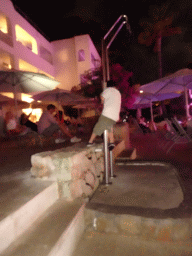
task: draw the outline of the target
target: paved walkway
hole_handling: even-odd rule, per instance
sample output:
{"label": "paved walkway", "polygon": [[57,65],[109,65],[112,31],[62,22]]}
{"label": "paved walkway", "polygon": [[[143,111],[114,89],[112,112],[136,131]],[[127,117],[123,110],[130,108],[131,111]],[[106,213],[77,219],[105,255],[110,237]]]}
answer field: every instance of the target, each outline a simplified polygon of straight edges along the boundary
{"label": "paved walkway", "polygon": [[115,167],[116,178],[112,179],[112,185],[100,185],[100,186],[87,205],[87,228],[73,256],[99,255],[102,256],[107,255],[118,256],[141,255],[168,256],[172,255],[179,256],[187,256],[192,255],[191,231],[192,199],[192,154],[191,145],[175,145],[171,152],[167,154],[159,147],[160,139],[156,134],[145,134],[131,134],[131,145],[137,149],[137,159],[132,161],[128,161],[127,165],[119,166]]}
{"label": "paved walkway", "polygon": [[112,212],[116,213],[119,211],[129,214],[144,214],[153,217],[164,218],[175,217],[184,217],[191,216],[192,211],[192,190],[191,186],[192,182],[192,151],[189,145],[176,145],[170,153],[166,154],[158,145],[160,141],[158,136],[154,134],[131,134],[131,145],[136,148],[137,154],[137,159],[129,161],[122,165],[114,166],[116,176],[118,177],[111,179],[113,185],[104,186],[106,185],[101,185],[90,201],[87,207],[94,209],[100,209],[106,212]]}
{"label": "paved walkway", "polygon": [[152,134],[148,134],[144,135],[140,134],[131,134],[131,143],[133,147],[136,147],[137,151],[137,158],[143,161],[146,160],[154,161],[158,161],[171,164],[175,167],[178,173],[182,186],[182,187],[185,192],[185,196],[184,200],[185,208],[188,209],[192,208],[192,185],[191,187],[192,181],[192,143],[184,144],[176,144],[168,154],[159,147],[160,140],[158,135]]}
{"label": "paved walkway", "polygon": [[[192,168],[192,154],[191,145],[176,145],[168,155],[158,147],[159,140],[158,136],[151,134],[131,134],[131,145],[137,149],[137,160],[129,162],[129,166],[115,166],[115,172],[118,177],[112,180],[113,185],[106,186],[100,186],[90,202],[89,208],[93,210],[95,206],[100,211],[104,213],[129,214],[136,216],[164,219],[169,218],[190,218],[192,210],[192,176],[191,172]],[[190,248],[186,247],[173,248],[169,245],[164,243],[157,245],[148,241],[136,241],[129,237],[112,234],[108,235],[94,231],[86,230],[83,239],[80,244],[79,251],[76,251],[74,255],[107,255],[110,251],[112,256],[129,255],[192,255]],[[15,148],[11,147],[5,147],[0,156],[0,182],[4,183],[1,193],[5,193],[5,184],[10,185],[8,177],[11,174],[17,175],[27,172],[31,168],[30,159],[31,155],[41,151],[58,149],[71,144],[67,142],[66,143],[44,148],[32,147]],[[131,187],[126,185],[131,183]],[[8,182],[6,183],[6,176]]]}

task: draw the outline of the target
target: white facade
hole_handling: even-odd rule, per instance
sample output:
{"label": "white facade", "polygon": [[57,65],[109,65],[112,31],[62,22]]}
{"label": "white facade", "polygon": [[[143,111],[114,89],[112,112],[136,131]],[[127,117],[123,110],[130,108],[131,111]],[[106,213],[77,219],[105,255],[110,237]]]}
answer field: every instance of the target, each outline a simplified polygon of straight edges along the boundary
{"label": "white facade", "polygon": [[55,70],[55,78],[62,83],[58,86],[69,90],[74,86],[80,84],[81,80],[81,75],[87,70],[99,67],[101,64],[101,60],[99,55],[89,35],[83,35],[81,36],[76,36],[73,38],[56,41],[52,42],[54,54],[53,59]]}
{"label": "white facade", "polygon": [[36,29],[15,10],[11,0],[0,0],[0,69],[4,69],[13,68],[17,70],[21,70],[44,73],[53,77],[59,81],[60,83],[59,87],[70,90],[74,86],[78,85],[80,83],[81,75],[86,71],[92,68],[99,67],[101,62],[100,57],[89,35],[77,36],[73,38],[50,42],[43,37]]}
{"label": "white facade", "polygon": [[[11,1],[9,0],[0,0],[0,58],[1,56],[0,65],[0,70],[8,67],[13,68],[17,70],[23,70],[37,72],[44,72],[54,77],[55,75],[55,70],[53,65],[40,56],[40,51],[41,47],[45,48],[52,56],[53,52],[52,45],[46,39],[17,12],[15,10]],[[5,33],[5,28],[7,22],[7,30]],[[3,29],[1,24],[3,23]]]}

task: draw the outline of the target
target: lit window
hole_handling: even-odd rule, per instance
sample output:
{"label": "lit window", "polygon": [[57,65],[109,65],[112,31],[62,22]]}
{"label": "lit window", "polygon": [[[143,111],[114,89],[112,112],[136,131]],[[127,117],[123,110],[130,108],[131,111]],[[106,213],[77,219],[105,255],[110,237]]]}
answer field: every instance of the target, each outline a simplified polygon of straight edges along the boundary
{"label": "lit window", "polygon": [[78,51],[78,61],[80,62],[81,61],[85,61],[85,54],[84,49],[83,51],[82,49]]}
{"label": "lit window", "polygon": [[0,50],[0,69],[3,70],[11,69],[12,67],[11,65],[13,58],[10,54],[4,51]]}
{"label": "lit window", "polygon": [[4,33],[8,33],[7,19],[5,15],[1,13],[0,14],[0,30]]}
{"label": "lit window", "polygon": [[37,45],[37,43],[35,39],[23,29],[18,25],[16,25],[16,40],[22,44],[34,53],[37,54],[38,54]]}
{"label": "lit window", "polygon": [[11,30],[11,26],[10,21],[8,17],[6,17],[6,15],[1,12],[0,13],[0,40],[12,47],[13,47],[13,42]]}

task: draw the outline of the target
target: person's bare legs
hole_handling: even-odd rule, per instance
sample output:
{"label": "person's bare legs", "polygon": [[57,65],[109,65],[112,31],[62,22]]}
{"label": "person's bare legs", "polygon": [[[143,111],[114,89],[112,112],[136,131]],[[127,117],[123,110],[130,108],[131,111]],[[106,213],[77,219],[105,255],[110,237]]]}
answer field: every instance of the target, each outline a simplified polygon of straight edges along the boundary
{"label": "person's bare legs", "polygon": [[73,138],[74,137],[70,132],[68,128],[65,124],[59,124],[60,129],[65,136],[66,134],[69,138]]}
{"label": "person's bare legs", "polygon": [[62,133],[66,135],[70,138],[70,142],[74,143],[82,141],[81,140],[81,138],[77,138],[76,136],[71,134],[68,128],[65,124],[59,124],[60,129]]}
{"label": "person's bare legs", "polygon": [[94,141],[96,137],[96,134],[92,133],[91,137],[90,138],[88,143],[92,144]]}
{"label": "person's bare legs", "polygon": [[[110,132],[108,132],[108,134],[109,142],[112,143],[114,143],[114,137],[113,133],[113,129],[112,127]],[[90,145],[91,144],[93,143],[97,135],[93,133],[92,134],[89,140]]]}
{"label": "person's bare legs", "polygon": [[110,129],[112,130],[108,133],[109,141],[110,143],[114,143],[114,137],[113,128]]}

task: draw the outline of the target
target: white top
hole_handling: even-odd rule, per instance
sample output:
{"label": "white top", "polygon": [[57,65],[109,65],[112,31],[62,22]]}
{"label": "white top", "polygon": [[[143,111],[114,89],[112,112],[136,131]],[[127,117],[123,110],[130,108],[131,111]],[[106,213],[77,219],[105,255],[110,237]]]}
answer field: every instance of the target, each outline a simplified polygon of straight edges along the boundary
{"label": "white top", "polygon": [[47,128],[52,124],[57,124],[57,122],[54,116],[47,111],[45,111],[41,116],[38,123],[38,131],[40,134]]}
{"label": "white top", "polygon": [[116,88],[112,87],[108,87],[103,91],[101,95],[104,99],[104,105],[102,113],[102,115],[113,120],[117,122],[119,120],[119,116],[121,107],[121,95],[119,91]]}

